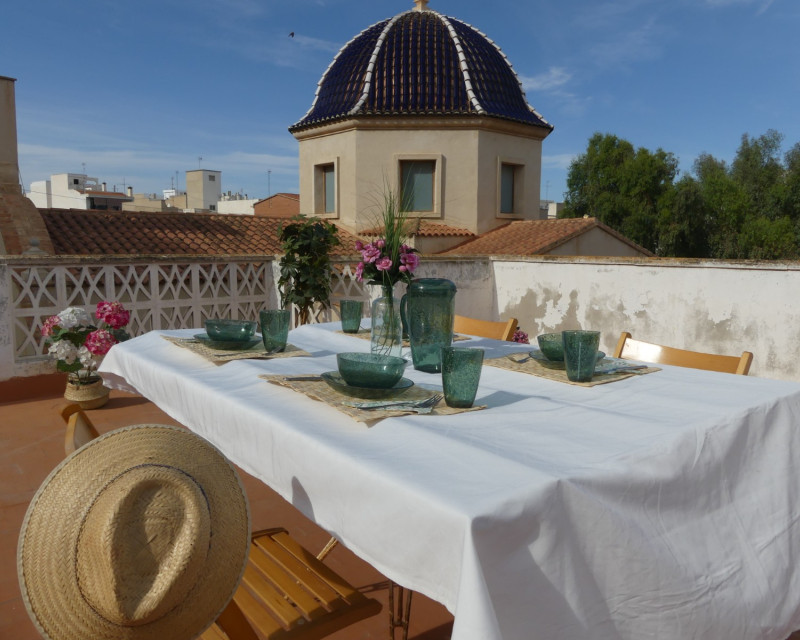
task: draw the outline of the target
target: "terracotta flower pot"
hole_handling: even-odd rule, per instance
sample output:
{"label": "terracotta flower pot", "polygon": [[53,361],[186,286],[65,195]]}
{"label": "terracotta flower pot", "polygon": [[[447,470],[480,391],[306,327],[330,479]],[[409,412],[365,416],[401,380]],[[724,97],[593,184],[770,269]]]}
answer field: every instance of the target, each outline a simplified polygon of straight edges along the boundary
{"label": "terracotta flower pot", "polygon": [[64,398],[70,402],[78,404],[82,409],[86,410],[99,408],[103,406],[108,402],[110,390],[104,386],[102,378],[96,380],[87,384],[77,384],[68,380],[66,386]]}

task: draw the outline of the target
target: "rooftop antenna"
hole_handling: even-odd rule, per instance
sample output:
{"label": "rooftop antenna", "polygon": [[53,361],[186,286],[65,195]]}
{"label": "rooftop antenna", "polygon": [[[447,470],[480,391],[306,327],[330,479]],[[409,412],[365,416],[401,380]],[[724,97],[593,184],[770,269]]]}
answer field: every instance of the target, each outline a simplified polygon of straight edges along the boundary
{"label": "rooftop antenna", "polygon": [[549,201],[549,188],[550,180],[546,181],[546,195],[545,200],[548,201]]}
{"label": "rooftop antenna", "polygon": [[271,196],[271,170],[268,170],[268,202],[268,206],[271,207],[271,202],[269,199]]}
{"label": "rooftop antenna", "polygon": [[82,169],[82,171],[85,175],[86,173],[86,163],[84,162],[81,163]]}
{"label": "rooftop antenna", "polygon": [[201,168],[201,163],[203,159],[202,156],[198,156],[198,168]]}

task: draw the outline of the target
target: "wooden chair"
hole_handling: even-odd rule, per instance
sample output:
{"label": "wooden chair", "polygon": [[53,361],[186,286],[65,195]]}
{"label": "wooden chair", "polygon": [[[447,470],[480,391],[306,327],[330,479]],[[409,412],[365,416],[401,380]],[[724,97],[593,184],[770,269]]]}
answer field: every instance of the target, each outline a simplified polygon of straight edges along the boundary
{"label": "wooden chair", "polygon": [[[308,551],[283,528],[275,528],[256,532],[252,536],[248,560],[242,581],[233,598],[213,624],[199,637],[203,640],[317,640],[380,612],[382,606],[378,601],[368,598]],[[70,404],[61,411],[67,426],[64,451],[68,454],[97,437],[99,433],[90,420],[77,404]]]}
{"label": "wooden chair", "polygon": [[507,341],[511,341],[518,324],[516,318],[511,318],[507,321],[501,321],[497,322],[480,320],[459,315],[455,315],[454,322],[454,333],[463,334]]}
{"label": "wooden chair", "polygon": [[285,529],[270,529],[253,534],[248,561],[242,582],[227,607],[211,627],[200,637],[204,640],[258,640],[263,637],[272,640],[317,640],[379,612],[382,608],[379,602],[366,597],[292,538]]}
{"label": "wooden chair", "polygon": [[630,332],[622,332],[613,354],[617,358],[631,359],[649,362],[744,375],[748,374],[754,354],[746,350],[739,356],[730,356],[691,351],[645,342],[632,339]]}
{"label": "wooden chair", "polygon": [[99,436],[99,433],[81,408],[78,404],[70,404],[63,408],[61,414],[66,423],[66,429],[64,446],[66,455],[70,454],[93,439]]}

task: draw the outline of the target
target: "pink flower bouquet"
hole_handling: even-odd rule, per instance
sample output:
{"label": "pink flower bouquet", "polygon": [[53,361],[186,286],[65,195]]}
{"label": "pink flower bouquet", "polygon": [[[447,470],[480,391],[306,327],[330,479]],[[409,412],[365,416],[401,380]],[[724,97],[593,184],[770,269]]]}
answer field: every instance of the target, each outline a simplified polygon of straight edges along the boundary
{"label": "pink flower bouquet", "polygon": [[87,384],[98,379],[96,372],[99,362],[98,357],[105,355],[114,344],[126,340],[130,337],[124,328],[130,320],[130,313],[118,302],[99,302],[95,313],[96,323],[92,321],[89,315],[84,309],[77,307],[69,307],[58,314],[47,318],[42,325],[41,332],[50,345],[48,351],[57,361],[57,370],[69,373],[70,381],[80,384]]}

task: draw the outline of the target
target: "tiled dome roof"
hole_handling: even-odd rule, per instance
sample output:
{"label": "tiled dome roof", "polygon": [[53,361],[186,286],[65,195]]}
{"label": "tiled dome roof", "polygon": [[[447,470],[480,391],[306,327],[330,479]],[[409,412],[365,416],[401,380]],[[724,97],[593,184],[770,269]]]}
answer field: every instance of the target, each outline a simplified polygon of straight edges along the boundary
{"label": "tiled dome roof", "polygon": [[320,80],[312,107],[304,117],[289,129],[293,132],[355,116],[414,115],[492,116],[548,129],[554,128],[528,104],[520,82],[509,61],[493,41],[468,24],[433,11],[413,9],[368,27],[340,50]]}

